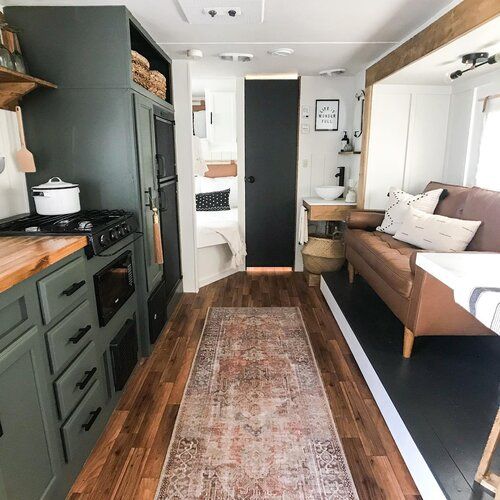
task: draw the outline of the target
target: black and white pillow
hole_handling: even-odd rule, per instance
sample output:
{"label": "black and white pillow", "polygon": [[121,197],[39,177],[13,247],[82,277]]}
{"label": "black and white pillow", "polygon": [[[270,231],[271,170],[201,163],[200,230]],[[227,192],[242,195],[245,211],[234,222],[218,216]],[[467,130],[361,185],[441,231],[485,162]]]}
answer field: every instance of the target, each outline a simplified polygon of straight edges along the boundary
{"label": "black and white pillow", "polygon": [[389,203],[382,224],[376,228],[377,230],[391,235],[395,235],[402,223],[410,207],[412,207],[427,213],[433,213],[440,199],[443,189],[437,189],[416,195],[412,195],[401,190],[391,188],[389,194]]}
{"label": "black and white pillow", "polygon": [[230,189],[226,189],[226,190],[196,194],[196,211],[217,211],[230,210],[229,199]]}

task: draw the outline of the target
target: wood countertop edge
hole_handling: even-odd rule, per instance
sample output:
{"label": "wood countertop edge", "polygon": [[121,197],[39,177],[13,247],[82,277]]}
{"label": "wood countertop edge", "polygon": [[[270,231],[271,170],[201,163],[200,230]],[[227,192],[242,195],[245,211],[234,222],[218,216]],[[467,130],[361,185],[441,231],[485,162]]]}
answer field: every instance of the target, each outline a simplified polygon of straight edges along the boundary
{"label": "wood countertop edge", "polygon": [[[0,237],[0,294],[59,261],[83,248],[89,243],[85,236],[34,236],[24,237]],[[1,250],[2,246],[9,249],[10,254],[5,256]]]}

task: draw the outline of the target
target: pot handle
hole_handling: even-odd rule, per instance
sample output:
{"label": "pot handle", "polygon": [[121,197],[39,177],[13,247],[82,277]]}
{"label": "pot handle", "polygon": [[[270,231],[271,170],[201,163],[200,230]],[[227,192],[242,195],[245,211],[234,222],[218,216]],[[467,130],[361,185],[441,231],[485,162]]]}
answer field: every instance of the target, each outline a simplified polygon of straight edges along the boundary
{"label": "pot handle", "polygon": [[50,178],[48,182],[51,183],[58,183],[62,182],[61,178],[57,177],[54,177]]}
{"label": "pot handle", "polygon": [[37,191],[33,191],[32,194],[33,197],[50,197],[44,193],[45,192]]}

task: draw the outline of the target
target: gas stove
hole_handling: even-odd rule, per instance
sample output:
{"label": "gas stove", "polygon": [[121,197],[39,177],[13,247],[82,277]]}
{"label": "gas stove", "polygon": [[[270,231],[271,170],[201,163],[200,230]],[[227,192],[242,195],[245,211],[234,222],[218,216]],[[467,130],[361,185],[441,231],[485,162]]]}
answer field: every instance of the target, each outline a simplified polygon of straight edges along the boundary
{"label": "gas stove", "polygon": [[90,244],[85,249],[88,256],[97,255],[138,230],[137,221],[133,213],[120,210],[89,210],[67,215],[46,216],[31,214],[8,220],[0,221],[0,236],[35,236],[58,235],[86,235]]}

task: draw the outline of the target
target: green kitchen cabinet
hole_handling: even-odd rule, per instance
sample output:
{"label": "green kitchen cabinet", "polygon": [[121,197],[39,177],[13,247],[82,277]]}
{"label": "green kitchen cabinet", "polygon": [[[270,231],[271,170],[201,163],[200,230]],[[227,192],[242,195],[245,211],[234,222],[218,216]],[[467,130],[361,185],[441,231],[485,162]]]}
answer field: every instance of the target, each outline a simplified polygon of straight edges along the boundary
{"label": "green kitchen cabinet", "polygon": [[46,352],[43,342],[43,338],[39,333],[37,327],[32,327],[0,353],[0,496],[3,500],[3,495],[10,500],[27,500],[45,498],[50,498],[59,473],[61,460],[53,423],[56,418],[50,403],[51,399],[48,389],[48,381]]}
{"label": "green kitchen cabinet", "polygon": [[154,121],[153,108],[153,101],[138,94],[134,94],[134,101],[137,141],[137,148],[140,178],[143,189],[141,194],[145,252],[146,280],[148,293],[151,292],[161,280],[163,275],[163,266],[155,262],[155,256],[153,230],[153,214],[152,210],[153,206],[158,207],[159,202],[157,194],[157,181],[155,167]]}

